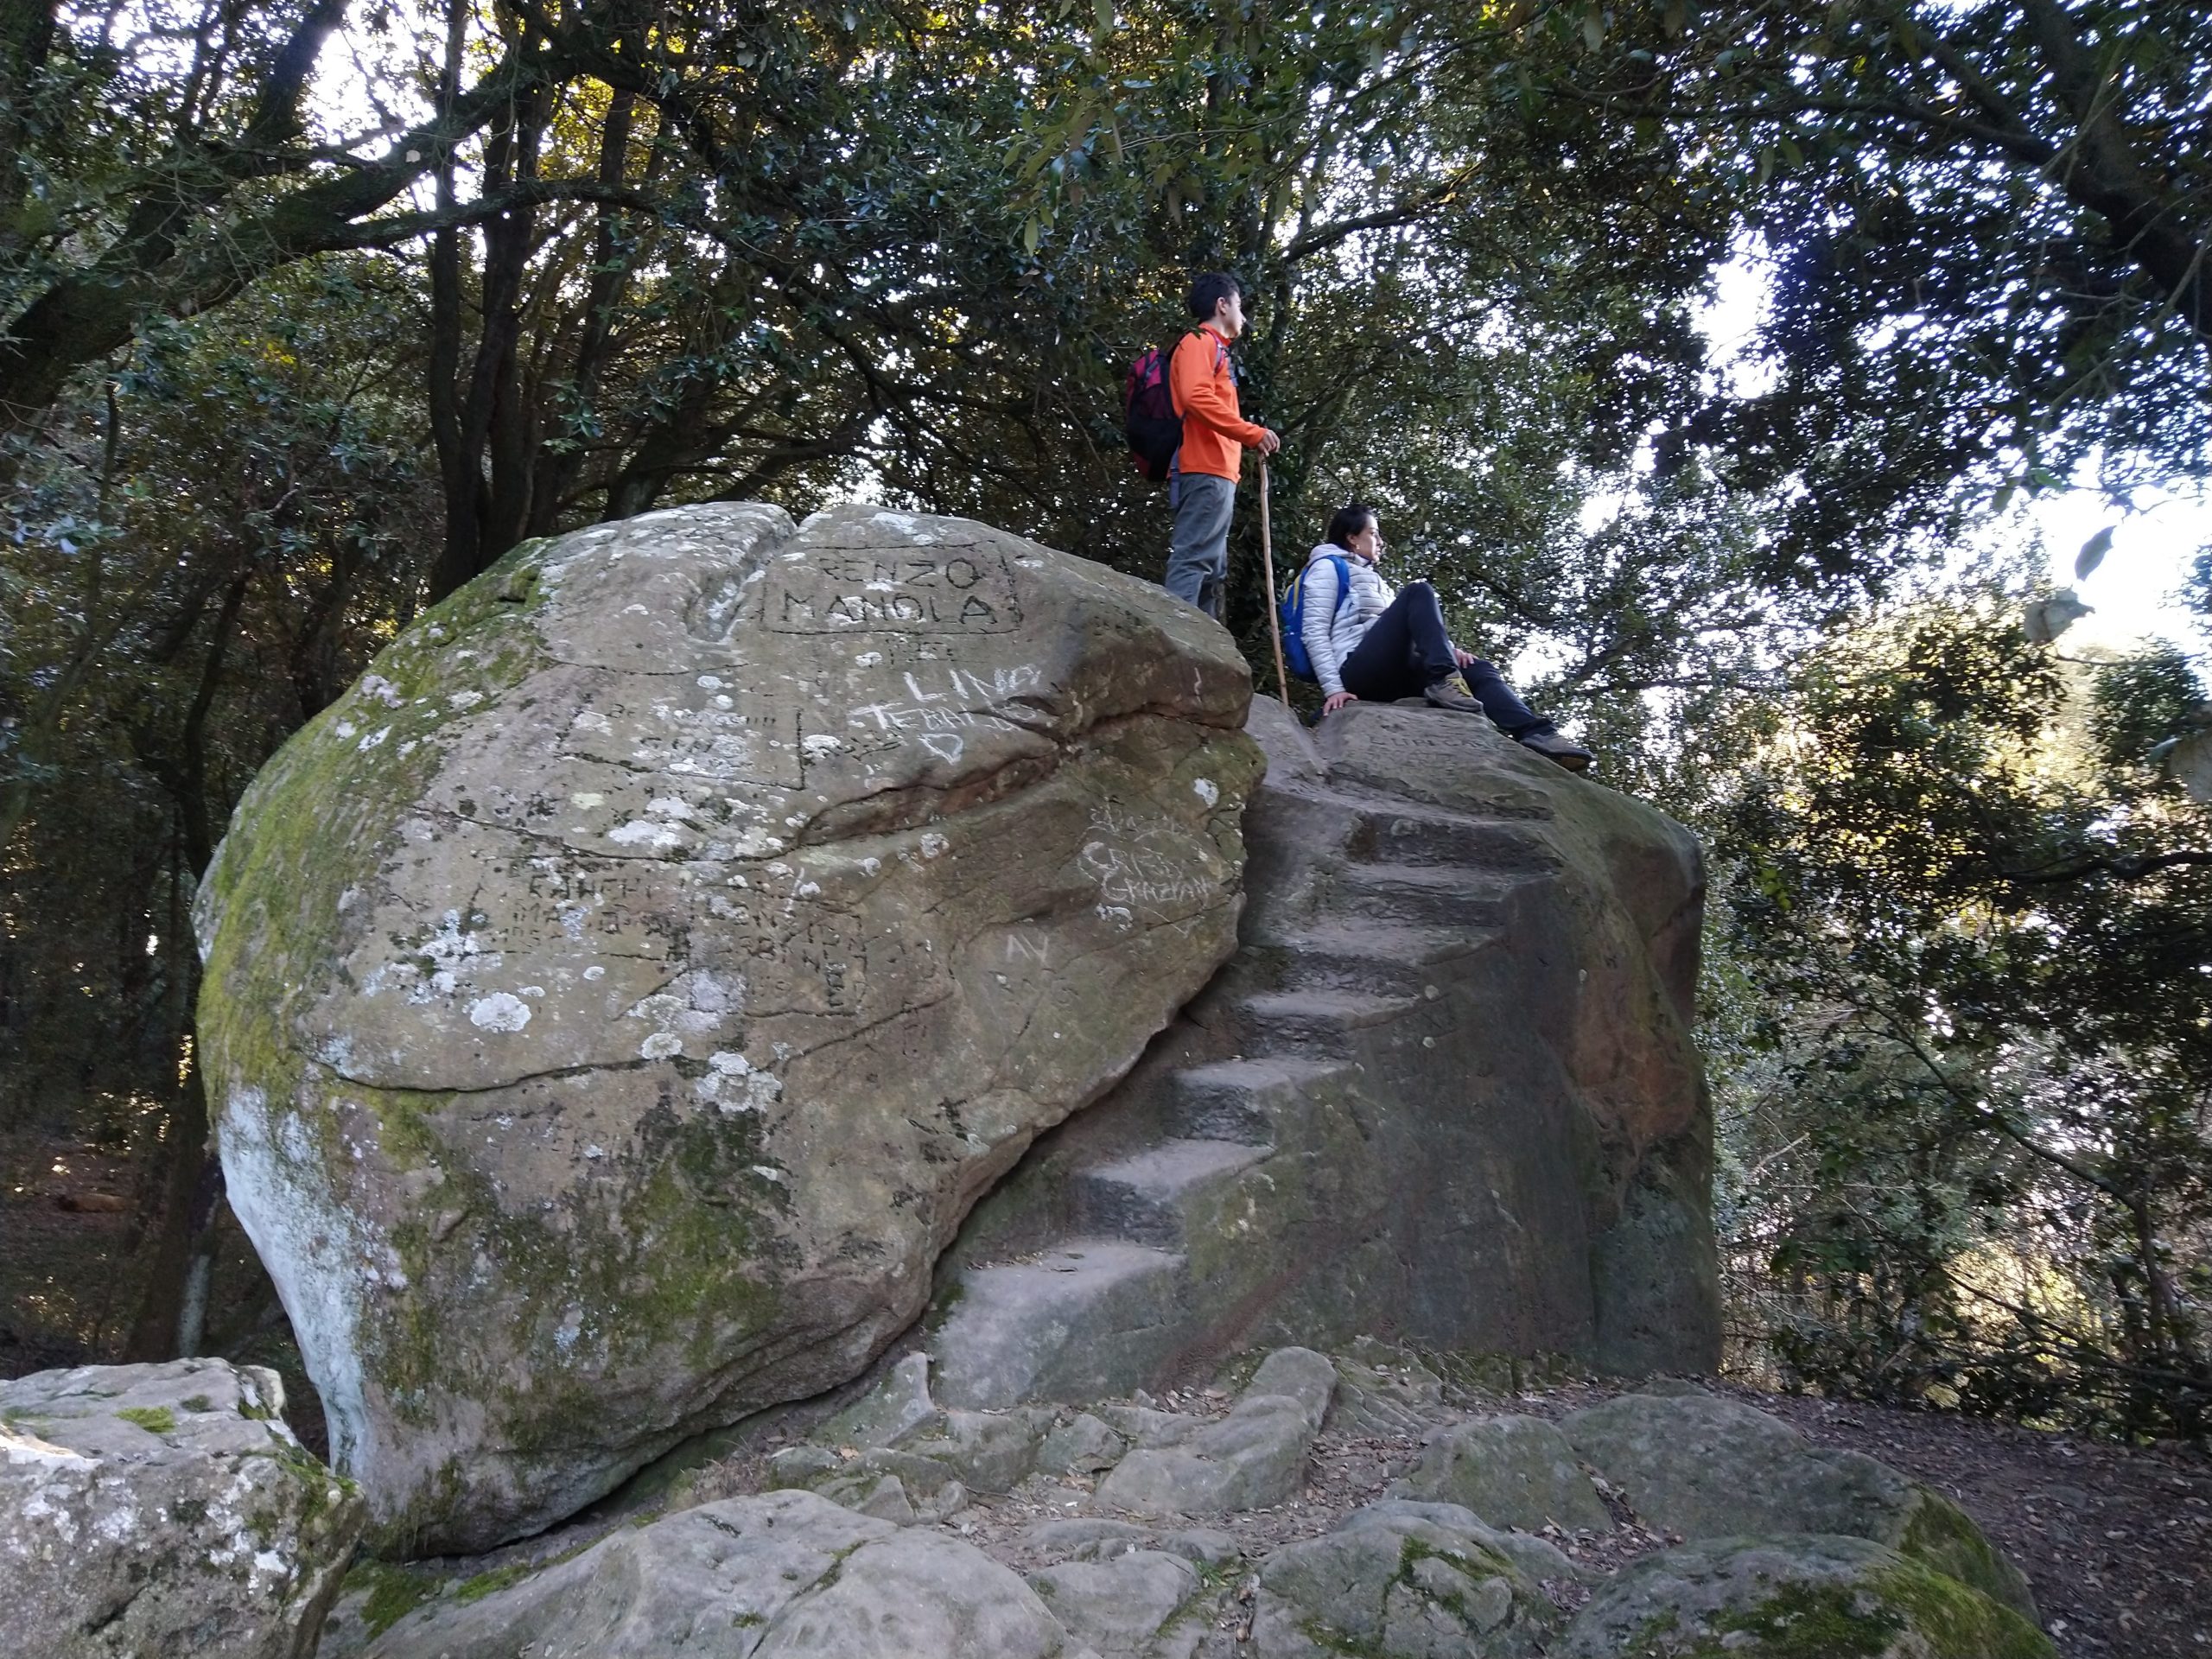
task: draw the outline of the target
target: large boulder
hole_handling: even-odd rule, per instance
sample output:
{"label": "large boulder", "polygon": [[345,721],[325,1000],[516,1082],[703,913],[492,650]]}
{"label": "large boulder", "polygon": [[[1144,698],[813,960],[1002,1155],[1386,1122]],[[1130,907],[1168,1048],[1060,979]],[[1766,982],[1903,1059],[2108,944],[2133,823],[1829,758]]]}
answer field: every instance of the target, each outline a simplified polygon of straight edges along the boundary
{"label": "large boulder", "polygon": [[1083,1651],[1019,1575],[957,1539],[856,1514],[809,1492],[783,1491],[714,1503],[613,1534],[571,1559],[521,1575],[496,1573],[412,1611],[389,1627],[367,1651],[371,1659],[1075,1659]]}
{"label": "large boulder", "polygon": [[357,1491],[307,1453],[282,1421],[284,1392],[275,1372],[203,1358],[155,1364],[57,1370],[0,1383],[0,1624],[9,1650],[44,1659],[130,1659],[157,1653],[202,1659],[303,1659],[310,1654],[367,1516]]}
{"label": "large boulder", "polygon": [[972,1203],[1033,1140],[1111,1084],[1231,950],[1241,900],[1241,812],[1262,759],[1242,732],[1249,677],[1226,634],[1154,588],[976,524],[846,506],[795,526],[779,509],[750,504],[676,510],[525,546],[417,621],[270,763],[243,800],[201,891],[200,1054],[215,1093],[230,1198],[280,1290],[328,1414],[336,1460],[363,1483],[385,1551],[480,1549],[569,1515],[686,1434],[853,1376],[923,1308],[931,1266]]}
{"label": "large boulder", "polygon": [[1862,1452],[1822,1449],[1777,1419],[1738,1402],[1700,1393],[1667,1396],[1627,1394],[1567,1417],[1560,1428],[1579,1454],[1606,1477],[1647,1524],[1694,1540],[1735,1535],[1801,1533],[1852,1535],[1878,1541],[1981,1592],[2032,1621],[2037,1612],[2026,1578],[1950,1499]]}
{"label": "large boulder", "polygon": [[1728,1538],[1692,1542],[1643,1560],[1624,1571],[1586,1604],[1552,1654],[1555,1659],[1700,1659],[1722,1655],[1742,1659],[2054,1659],[2056,1650],[2044,1635],[2014,1611],[1938,1572],[1871,1541],[1848,1536],[1801,1535],[1772,1539]]}

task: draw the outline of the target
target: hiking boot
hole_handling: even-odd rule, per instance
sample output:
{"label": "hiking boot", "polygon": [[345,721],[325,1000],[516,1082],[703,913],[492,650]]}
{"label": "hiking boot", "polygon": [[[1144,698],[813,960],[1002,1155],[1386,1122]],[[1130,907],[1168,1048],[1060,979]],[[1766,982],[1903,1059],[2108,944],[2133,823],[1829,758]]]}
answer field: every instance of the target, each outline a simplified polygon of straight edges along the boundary
{"label": "hiking boot", "polygon": [[1521,734],[1517,741],[1526,747],[1548,757],[1571,772],[1580,772],[1590,767],[1594,757],[1592,753],[1552,730],[1546,728]]}
{"label": "hiking boot", "polygon": [[1465,713],[1478,714],[1483,712],[1481,705],[1461,675],[1455,672],[1440,678],[1427,686],[1423,694],[1428,702],[1440,707]]}

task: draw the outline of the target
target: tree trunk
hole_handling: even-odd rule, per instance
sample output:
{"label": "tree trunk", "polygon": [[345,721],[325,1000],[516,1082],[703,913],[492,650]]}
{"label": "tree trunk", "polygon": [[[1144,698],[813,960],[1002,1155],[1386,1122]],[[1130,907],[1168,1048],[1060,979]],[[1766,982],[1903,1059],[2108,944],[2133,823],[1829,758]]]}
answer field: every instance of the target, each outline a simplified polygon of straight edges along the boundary
{"label": "tree trunk", "polygon": [[2187,198],[2174,188],[2171,178],[2143,162],[2120,115],[2112,82],[2120,63],[2114,53],[2102,65],[2082,39],[2075,21],[2055,0],[2020,0],[2051,75],[2051,94],[2076,125],[2074,138],[2045,168],[2073,200],[2106,219],[2115,247],[2145,274],[2202,341],[2212,346],[2212,276],[2203,240],[2187,221]]}
{"label": "tree trunk", "polygon": [[[446,537],[429,584],[432,601],[442,599],[486,569],[521,538],[529,522],[537,441],[536,419],[519,373],[523,284],[537,241],[536,210],[518,205],[484,225],[476,348],[465,375],[462,369],[462,257],[459,232],[441,232],[432,250],[433,315],[430,365],[433,433],[445,486]],[[539,144],[551,105],[543,86],[520,90],[490,130],[481,168],[483,190],[492,192],[537,179]],[[449,15],[448,57],[442,97],[457,96],[460,55],[465,46],[467,9],[456,0]],[[454,182],[450,162],[440,175],[440,207],[450,206]],[[525,25],[520,45],[531,44]]]}
{"label": "tree trunk", "polygon": [[179,1324],[194,1258],[212,1214],[213,1192],[221,1173],[208,1155],[208,1117],[200,1074],[196,1063],[189,1067],[169,1114],[161,1152],[160,1221],[149,1249],[149,1268],[124,1357],[128,1363],[154,1362],[176,1357]]}
{"label": "tree trunk", "polygon": [[[433,235],[428,256],[431,301],[427,397],[432,435],[443,486],[445,535],[429,580],[430,598],[435,601],[464,583],[475,569],[475,532],[480,480],[464,443],[460,394],[462,318],[461,231],[448,225]],[[457,102],[470,8],[461,0],[448,0],[446,56],[438,94],[441,113]],[[454,159],[448,154],[437,169],[435,202],[440,212],[451,212],[457,199]]]}
{"label": "tree trunk", "polygon": [[[573,359],[567,376],[567,395],[580,413],[590,410],[613,338],[613,321],[636,267],[644,226],[631,226],[631,238],[626,245],[624,210],[602,206],[596,220],[590,251],[592,274],[584,301]],[[525,533],[531,536],[550,535],[585,464],[586,447],[579,443],[563,451],[539,454]],[[628,149],[635,130],[636,93],[625,89],[613,93],[602,129],[598,181],[610,188],[622,184],[626,175]],[[668,149],[665,124],[658,128],[645,169],[643,185],[650,189]]]}
{"label": "tree trunk", "polygon": [[[188,1356],[196,1348],[204,1321],[207,1277],[212,1269],[214,1210],[221,1194],[222,1170],[209,1151],[209,1120],[200,1069],[195,1058],[187,1060],[164,1136],[157,1224],[148,1274],[126,1357],[139,1361]],[[180,762],[156,771],[174,797],[179,833],[171,877],[170,938],[181,942],[187,925],[183,894],[203,875],[214,851],[216,825],[207,797],[205,733],[231,636],[251,580],[251,568],[234,578],[226,595],[198,688],[184,723]],[[197,960],[189,944],[174,947],[182,995],[178,1025],[188,1029],[198,982]]]}

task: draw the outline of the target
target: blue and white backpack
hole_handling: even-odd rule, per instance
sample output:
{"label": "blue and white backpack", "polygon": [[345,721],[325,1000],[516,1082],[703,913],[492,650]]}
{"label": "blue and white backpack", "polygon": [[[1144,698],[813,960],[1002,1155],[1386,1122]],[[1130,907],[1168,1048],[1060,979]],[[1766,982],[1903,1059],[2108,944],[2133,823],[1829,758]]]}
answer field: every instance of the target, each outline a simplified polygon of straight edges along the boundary
{"label": "blue and white backpack", "polygon": [[[1277,606],[1286,664],[1293,676],[1311,682],[1318,680],[1303,640],[1304,578],[1313,567],[1310,561],[1291,581]],[[1350,600],[1349,566],[1344,556],[1329,555],[1325,561],[1337,566],[1338,586],[1335,610],[1338,613]]]}

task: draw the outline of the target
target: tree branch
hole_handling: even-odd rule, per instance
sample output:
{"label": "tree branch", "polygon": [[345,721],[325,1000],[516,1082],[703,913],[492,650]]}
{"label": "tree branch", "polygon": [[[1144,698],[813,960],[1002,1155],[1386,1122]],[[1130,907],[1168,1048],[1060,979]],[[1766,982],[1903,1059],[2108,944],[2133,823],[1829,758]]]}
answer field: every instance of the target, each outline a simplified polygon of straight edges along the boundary
{"label": "tree branch", "polygon": [[661,206],[639,189],[591,178],[534,179],[512,185],[473,200],[354,223],[328,238],[320,251],[387,249],[426,235],[493,220],[514,209],[565,201],[599,203],[658,217]]}
{"label": "tree branch", "polygon": [[2180,867],[2212,865],[2212,850],[2178,849],[2164,853],[2139,855],[2107,854],[2085,855],[2069,862],[2021,871],[2002,873],[2005,879],[2029,885],[2055,885],[2105,874],[2124,881],[2138,880],[2163,870]]}
{"label": "tree branch", "polygon": [[289,141],[305,130],[298,111],[304,88],[327,38],[342,22],[350,0],[316,0],[278,54],[257,93],[254,111],[242,136],[245,147],[260,149]]}
{"label": "tree branch", "polygon": [[[120,347],[145,318],[153,315],[189,315],[219,304],[267,273],[311,255],[343,247],[353,222],[384,207],[446,159],[471,133],[548,73],[540,53],[512,51],[468,92],[392,143],[380,160],[315,181],[279,199],[218,237],[203,236],[190,251],[179,251],[197,219],[226,199],[240,177],[208,149],[197,149],[190,159],[173,154],[142,175],[142,197],[124,234],[93,262],[57,278],[0,331],[0,439],[29,429],[60,393],[71,374]],[[181,172],[194,181],[177,188],[155,182]]]}
{"label": "tree branch", "polygon": [[1286,245],[1281,257],[1286,264],[1295,264],[1310,256],[1334,247],[1352,236],[1368,230],[1390,228],[1420,220],[1438,207],[1450,204],[1471,176],[1471,169],[1463,169],[1412,200],[1371,213],[1322,226],[1300,234]]}

